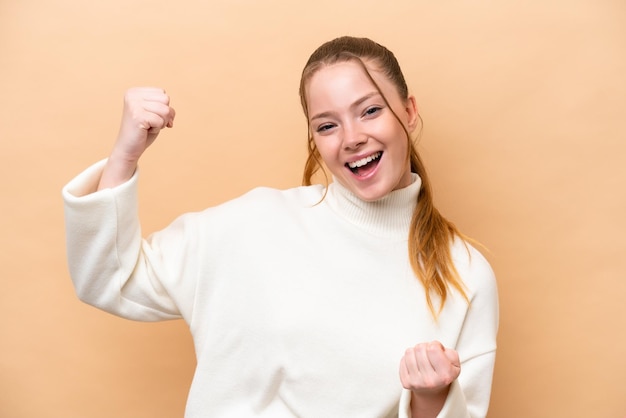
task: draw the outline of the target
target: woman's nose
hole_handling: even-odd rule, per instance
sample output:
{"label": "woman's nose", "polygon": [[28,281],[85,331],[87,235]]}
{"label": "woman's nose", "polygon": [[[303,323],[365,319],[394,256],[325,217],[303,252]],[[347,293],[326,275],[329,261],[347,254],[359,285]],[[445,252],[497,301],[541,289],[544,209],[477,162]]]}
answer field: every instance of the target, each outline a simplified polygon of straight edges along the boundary
{"label": "woman's nose", "polygon": [[354,128],[353,126],[347,126],[344,128],[342,142],[344,149],[354,149],[358,148],[367,142],[367,135]]}

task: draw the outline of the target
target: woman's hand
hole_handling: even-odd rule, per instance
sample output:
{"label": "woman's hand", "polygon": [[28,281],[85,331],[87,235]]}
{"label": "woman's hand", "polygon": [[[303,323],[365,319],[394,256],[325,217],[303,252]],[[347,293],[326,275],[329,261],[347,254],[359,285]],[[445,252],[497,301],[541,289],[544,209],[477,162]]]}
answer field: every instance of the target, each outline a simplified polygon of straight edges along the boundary
{"label": "woman's hand", "polygon": [[98,189],[116,186],[130,179],[135,171],[140,157],[145,151],[156,139],[161,129],[173,126],[175,111],[170,105],[170,99],[163,89],[150,87],[143,87],[139,88],[132,88],[127,91],[124,98],[124,106],[121,124],[117,140],[99,182]]}
{"label": "woman's hand", "polygon": [[428,343],[422,343],[406,350],[400,364],[400,377],[403,387],[412,391],[411,409],[414,417],[435,417],[441,410],[447,396],[450,385],[460,374],[460,363],[458,354],[455,350],[446,348],[438,340]]}

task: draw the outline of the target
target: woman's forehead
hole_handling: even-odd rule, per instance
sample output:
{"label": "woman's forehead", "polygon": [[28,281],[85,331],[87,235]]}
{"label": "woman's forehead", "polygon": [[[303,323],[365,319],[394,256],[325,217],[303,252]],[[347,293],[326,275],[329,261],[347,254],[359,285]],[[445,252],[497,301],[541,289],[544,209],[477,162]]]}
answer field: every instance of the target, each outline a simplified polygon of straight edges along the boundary
{"label": "woman's forehead", "polygon": [[350,98],[341,96],[347,96],[365,94],[372,92],[380,92],[387,96],[395,91],[394,87],[390,80],[379,70],[365,62],[365,67],[360,63],[352,61],[344,61],[323,66],[313,73],[305,85],[305,98],[310,105],[322,98],[334,97],[349,100]]}
{"label": "woman's forehead", "polygon": [[383,82],[390,83],[385,74],[375,67],[366,63],[360,63],[352,60],[350,61],[344,61],[325,65],[321,67],[311,75],[305,84],[306,90],[325,88],[330,84],[335,84],[342,81],[351,81],[355,83],[362,83],[374,86]]}

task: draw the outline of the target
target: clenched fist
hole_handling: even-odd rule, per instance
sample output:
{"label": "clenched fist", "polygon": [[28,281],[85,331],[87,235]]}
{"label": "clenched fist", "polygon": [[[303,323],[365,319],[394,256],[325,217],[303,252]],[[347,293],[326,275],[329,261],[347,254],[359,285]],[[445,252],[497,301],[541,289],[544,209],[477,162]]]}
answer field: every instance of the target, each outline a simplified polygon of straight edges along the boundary
{"label": "clenched fist", "polygon": [[412,411],[417,409],[427,413],[414,414],[418,416],[436,416],[445,401],[450,385],[459,375],[461,370],[459,356],[455,350],[446,348],[438,341],[427,343],[422,343],[406,350],[400,364],[400,379],[403,387],[412,391]]}
{"label": "clenched fist", "polygon": [[132,88],[127,91],[124,98],[124,105],[120,130],[112,152],[108,160],[99,183],[98,189],[116,186],[128,180],[133,174],[136,169],[139,159],[144,152],[156,139],[161,129],[173,126],[175,111],[170,105],[170,98],[163,89],[151,87],[142,87],[138,88]]}
{"label": "clenched fist", "polygon": [[147,87],[129,89],[125,94],[123,114],[119,133],[115,148],[118,157],[133,161],[138,161],[143,152],[154,142],[161,129],[173,126],[175,111],[170,105],[170,99],[163,89]]}

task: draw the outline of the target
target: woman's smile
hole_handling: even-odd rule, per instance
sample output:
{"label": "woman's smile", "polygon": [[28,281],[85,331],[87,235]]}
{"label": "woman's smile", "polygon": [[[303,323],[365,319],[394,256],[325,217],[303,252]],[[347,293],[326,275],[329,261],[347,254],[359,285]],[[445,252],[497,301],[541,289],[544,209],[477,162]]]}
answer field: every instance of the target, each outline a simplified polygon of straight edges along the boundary
{"label": "woman's smile", "polygon": [[383,153],[380,150],[366,157],[361,158],[355,161],[350,162],[346,163],[346,167],[354,174],[360,177],[366,176],[374,171],[378,164]]}

